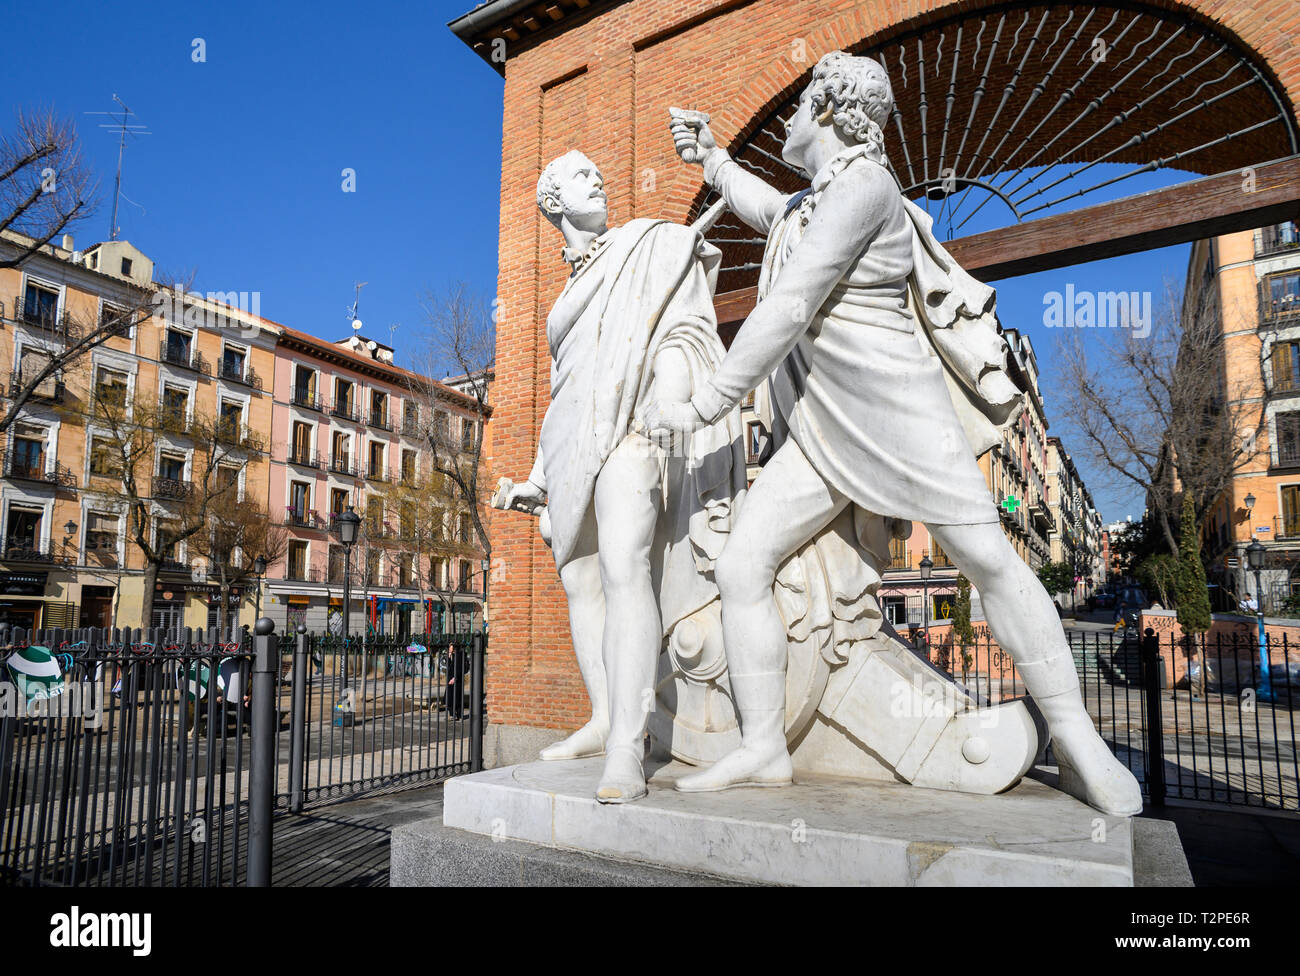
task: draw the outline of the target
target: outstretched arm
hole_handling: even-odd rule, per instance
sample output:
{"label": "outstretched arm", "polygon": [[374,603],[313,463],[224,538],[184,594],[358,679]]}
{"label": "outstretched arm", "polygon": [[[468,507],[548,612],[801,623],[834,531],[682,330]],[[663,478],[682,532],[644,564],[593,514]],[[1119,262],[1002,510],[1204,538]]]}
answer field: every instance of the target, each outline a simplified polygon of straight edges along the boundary
{"label": "outstretched arm", "polygon": [[702,420],[711,423],[731,409],[775,369],[802,336],[840,279],[856,262],[883,222],[885,194],[898,193],[883,172],[874,167],[852,166],[824,189],[805,233],[780,272],[771,291],[744,322],[716,374],[691,399]]}
{"label": "outstretched arm", "polygon": [[670,127],[677,153],[685,162],[703,164],[705,180],[723,196],[729,208],[754,229],[766,234],[782,211],[787,196],[736,163],[718,144],[707,124],[707,115],[670,108]]}

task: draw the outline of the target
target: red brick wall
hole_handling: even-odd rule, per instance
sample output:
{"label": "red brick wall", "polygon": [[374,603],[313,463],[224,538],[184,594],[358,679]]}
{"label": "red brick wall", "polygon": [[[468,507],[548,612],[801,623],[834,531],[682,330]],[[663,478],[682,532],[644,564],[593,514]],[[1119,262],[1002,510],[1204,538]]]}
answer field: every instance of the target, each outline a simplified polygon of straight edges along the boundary
{"label": "red brick wall", "polygon": [[[548,395],[549,361],[544,334],[545,313],[562,287],[566,269],[558,257],[562,240],[535,208],[535,184],[544,163],[570,148],[582,149],[600,166],[607,182],[612,223],[650,214],[682,221],[700,188],[699,170],[677,161],[665,128],[669,104],[709,110],[720,141],[732,143],[799,81],[820,55],[877,34],[993,4],[966,0],[631,0],[507,60],[504,98],[499,263],[499,324],[494,423],[495,474],[521,479],[529,472]],[[585,720],[589,709],[569,644],[565,604],[552,561],[530,518],[507,514],[494,518],[496,570],[493,593],[489,710],[492,722],[558,728],[575,727]],[[1165,9],[1191,11],[1234,34],[1272,68],[1294,106],[1300,98],[1300,4],[1292,0],[1198,0],[1193,4],[1155,3]],[[807,60],[793,60],[801,39]]]}

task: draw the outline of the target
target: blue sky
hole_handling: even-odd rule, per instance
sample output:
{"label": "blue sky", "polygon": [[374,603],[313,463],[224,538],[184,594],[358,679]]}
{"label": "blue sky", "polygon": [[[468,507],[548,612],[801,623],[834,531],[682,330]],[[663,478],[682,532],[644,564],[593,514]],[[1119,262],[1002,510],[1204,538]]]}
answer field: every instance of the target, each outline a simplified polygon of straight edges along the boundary
{"label": "blue sky", "polygon": [[[501,147],[502,81],[446,29],[446,22],[473,6],[472,0],[440,0],[413,4],[232,3],[74,3],[57,9],[26,3],[5,11],[10,42],[5,53],[4,126],[19,108],[51,106],[77,122],[89,161],[100,174],[104,203],[98,215],[75,231],[79,245],[108,237],[116,137],[96,127],[118,94],[153,133],[128,144],[119,227],[166,272],[194,276],[201,290],[260,292],[263,316],[330,339],[345,335],[354,282],[365,281],[360,310],[368,336],[396,344],[400,361],[421,337],[420,297],[461,280],[487,296],[495,289]],[[1072,283],[1077,290],[1161,290],[1164,279],[1183,280],[1189,248],[1183,246],[997,283],[1001,319],[1031,336],[1043,368],[1047,408],[1051,416],[1055,335],[1043,325],[1043,294]],[[1141,514],[1141,499],[1106,487],[1085,462],[1080,464],[1106,519]],[[1136,193],[1178,179],[1168,172],[1121,183],[1112,196]],[[990,206],[960,234],[1004,222],[1006,217]],[[341,191],[345,167],[356,172],[356,193]],[[195,38],[205,41],[206,62],[192,61]]]}

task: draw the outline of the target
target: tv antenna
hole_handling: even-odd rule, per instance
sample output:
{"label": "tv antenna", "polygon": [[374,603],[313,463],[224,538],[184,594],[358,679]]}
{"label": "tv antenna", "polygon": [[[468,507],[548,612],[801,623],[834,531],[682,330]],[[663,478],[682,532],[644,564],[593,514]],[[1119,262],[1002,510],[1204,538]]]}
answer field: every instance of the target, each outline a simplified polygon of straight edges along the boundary
{"label": "tv antenna", "polygon": [[355,297],[354,302],[349,310],[351,325],[355,333],[359,333],[362,326],[362,322],[358,317],[358,309],[361,289],[369,282],[357,282],[355,285]]}
{"label": "tv antenna", "polygon": [[86,112],[90,115],[105,115],[115,120],[109,123],[99,123],[100,128],[115,130],[119,133],[119,151],[116,174],[110,232],[109,240],[117,240],[119,235],[118,218],[119,200],[123,195],[121,191],[122,169],[125,145],[128,135],[134,137],[152,134],[144,124],[131,122],[135,114],[115,92],[112,99],[119,104],[120,109],[104,112]]}

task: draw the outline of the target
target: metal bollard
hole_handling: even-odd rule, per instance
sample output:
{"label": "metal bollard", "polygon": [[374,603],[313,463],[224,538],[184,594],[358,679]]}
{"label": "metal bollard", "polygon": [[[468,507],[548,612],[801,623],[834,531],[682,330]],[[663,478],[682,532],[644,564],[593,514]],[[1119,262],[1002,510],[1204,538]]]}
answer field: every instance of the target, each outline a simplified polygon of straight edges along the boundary
{"label": "metal bollard", "polygon": [[1166,797],[1161,690],[1164,669],[1162,660],[1159,654],[1159,641],[1152,628],[1146,628],[1142,642],[1141,655],[1143,681],[1146,697],[1146,715],[1145,742],[1147,757],[1147,783],[1150,805],[1163,806]]}
{"label": "metal bollard", "polygon": [[273,820],[276,779],[275,751],[278,731],[276,682],[279,666],[279,650],[272,619],[264,617],[256,621],[255,630],[252,687],[252,735],[249,808],[250,816],[247,880],[248,887],[269,887],[271,883]]}
{"label": "metal bollard", "polygon": [[484,679],[484,641],[482,633],[475,633],[471,639],[470,726],[470,763],[472,772],[482,771],[484,767],[483,759]]}
{"label": "metal bollard", "polygon": [[290,761],[289,782],[290,810],[294,813],[301,813],[304,802],[303,780],[306,727],[306,695],[308,648],[307,627],[301,623],[297,628],[293,663],[291,720],[290,725]]}

